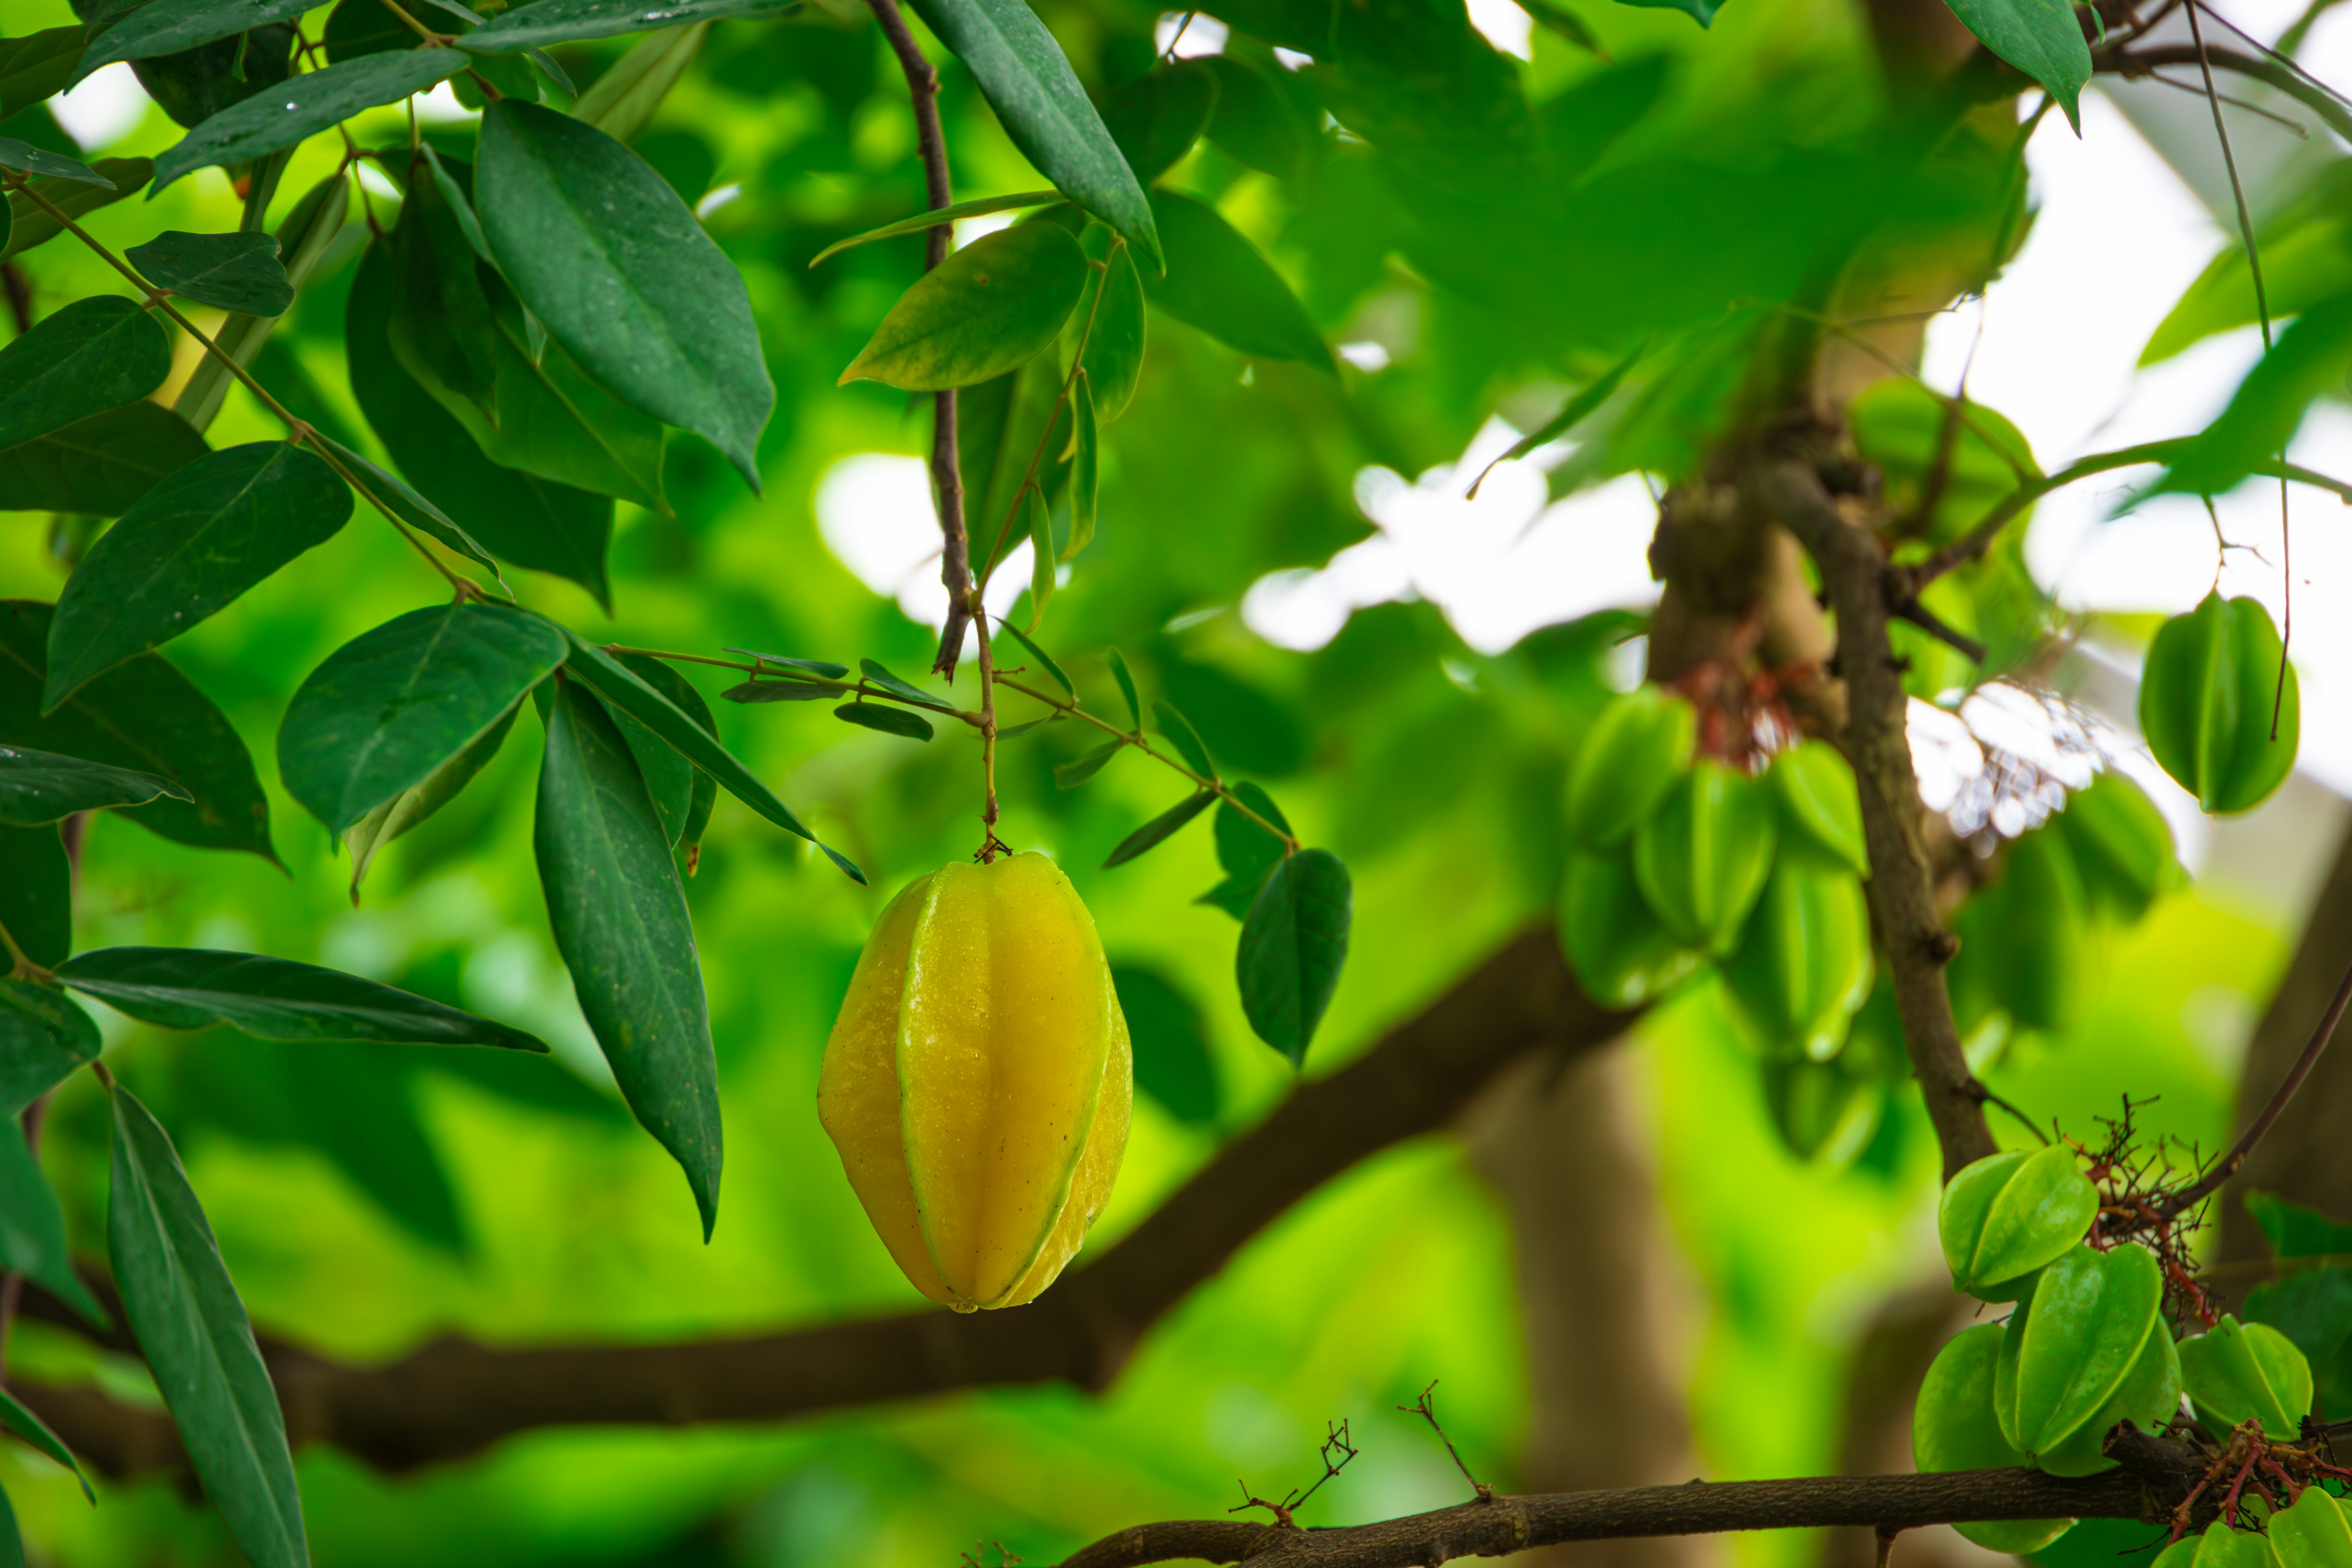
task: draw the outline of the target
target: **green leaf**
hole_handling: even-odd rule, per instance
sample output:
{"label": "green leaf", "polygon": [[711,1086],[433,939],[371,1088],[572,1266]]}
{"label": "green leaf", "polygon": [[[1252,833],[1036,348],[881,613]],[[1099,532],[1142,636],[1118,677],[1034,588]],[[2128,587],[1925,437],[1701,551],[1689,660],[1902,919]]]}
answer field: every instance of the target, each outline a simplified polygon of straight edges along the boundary
{"label": "green leaf", "polygon": [[201,949],[114,947],[79,953],[55,971],[59,981],[143,1022],[173,1029],[203,1029],[221,1023],[262,1038],[295,1041],[369,1041],[433,1046],[480,1046],[543,1052],[547,1047],[531,1035],[404,990],[331,969],[265,955]]}
{"label": "green leaf", "polygon": [[731,17],[756,19],[781,16],[797,9],[800,0],[541,0],[507,11],[459,37],[459,47],[475,53],[515,53],[529,48]]}
{"label": "green leaf", "polygon": [[1207,133],[1213,143],[1242,163],[1286,181],[1301,182],[1312,168],[1318,149],[1316,128],[1272,74],[1289,74],[1230,55],[1218,55],[1201,61],[1216,74],[1220,91]]}
{"label": "green leaf", "polygon": [[365,109],[397,102],[414,93],[425,91],[467,67],[467,56],[456,49],[432,47],[370,55],[299,76],[219,110],[155,160],[155,189],[160,191],[186,174],[207,166],[245,163],[292,146]]}
{"label": "green leaf", "polygon": [[156,774],[173,780],[194,796],[192,804],[163,796],[144,806],[120,809],[117,815],[175,842],[205,848],[248,850],[276,862],[268,834],[268,805],[247,748],[231,722],[186,678],[159,655],[142,655],[99,676],[52,714],[40,713],[52,607],[37,602],[0,600],[0,741]]}
{"label": "green leaf", "polygon": [[2079,93],[2093,73],[2092,59],[2070,0],[1948,0],[1950,9],[1991,52],[2026,74],[2051,93],[2079,133]]}
{"label": "green leaf", "polygon": [[185,789],[165,778],[72,757],[0,743],[0,824],[24,827],[48,824],[77,812],[144,804],[164,795],[187,802],[194,798]]}
{"label": "green leaf", "polygon": [[2343,390],[2347,363],[2352,362],[2352,292],[2313,304],[2280,334],[2274,345],[2247,375],[2220,416],[2190,442],[2186,449],[2151,491],[2221,495],[2244,479],[2290,443],[2313,403],[2324,395]]}
{"label": "green leaf", "polygon": [[0,39],[0,121],[5,121],[64,89],[71,81],[83,50],[86,29],[79,25],[45,29],[22,37]]}
{"label": "green leaf", "polygon": [[1076,788],[1090,780],[1123,749],[1126,743],[1118,740],[1112,740],[1070,762],[1057,764],[1054,768],[1057,787],[1064,789]]}
{"label": "green leaf", "polygon": [[958,220],[998,212],[1059,204],[1063,199],[1059,192],[1047,190],[975,198],[899,220],[840,240],[819,252],[809,264],[812,268],[833,256],[856,247],[950,225]]}
{"label": "green leaf", "polygon": [[[93,183],[76,177],[50,177],[33,180],[28,188],[68,216],[76,218],[135,194],[145,186],[153,168],[151,160],[142,157],[100,159],[93,167],[104,183]],[[26,191],[11,191],[8,195],[10,224],[5,246],[0,246],[0,261],[10,260],[64,231],[58,218],[36,205]]]}
{"label": "green leaf", "polygon": [[1169,252],[1165,279],[1145,279],[1145,293],[1164,310],[1244,353],[1265,359],[1295,361],[1337,374],[1331,353],[1289,286],[1246,238],[1206,204],[1175,192],[1160,190],[1151,198]]}
{"label": "green leaf", "polygon": [[[1112,243],[1108,230],[1092,225],[1081,237],[1081,246],[1090,258],[1103,263],[1101,269],[1090,269],[1087,293],[1073,314],[1073,321],[1090,322],[1081,363],[1088,385],[1095,418],[1101,424],[1112,423],[1126,410],[1139,382],[1147,342],[1147,317],[1143,287],[1129,248]],[[1098,305],[1093,296],[1097,289],[1102,294]]]}
{"label": "green leaf", "polygon": [[[340,405],[328,398],[283,340],[271,342],[277,318],[233,311],[215,333],[215,344],[224,352],[201,357],[173,400],[173,409],[200,427],[209,427],[233,384],[230,363],[244,364],[295,414],[326,434],[347,435]],[[338,167],[322,177],[291,206],[274,232],[288,287],[298,291],[328,259],[352,213],[353,179]],[[289,163],[291,155],[280,155],[265,163],[265,171]]]}
{"label": "green leaf", "polygon": [[885,690],[908,701],[943,712],[955,711],[952,704],[908,682],[871,658],[861,658],[859,667],[864,679]]}
{"label": "green leaf", "polygon": [[200,234],[172,230],[125,252],[126,257],[151,283],[190,300],[226,310],[265,317],[280,315],[291,305],[295,290],[279,258],[278,239],[267,233]]}
{"label": "green leaf", "polygon": [[[95,1494],[76,1458],[46,1422],[6,1392],[0,1389],[0,1423],[75,1475],[88,1500],[95,1505]],[[106,1321],[103,1312],[97,1312],[92,1321],[103,1324]],[[89,1305],[94,1312],[97,1305],[92,1300]]]}
{"label": "green leaf", "polygon": [[398,363],[387,338],[394,286],[393,260],[382,247],[373,247],[362,258],[345,308],[345,342],[352,395],[386,449],[424,496],[488,551],[517,566],[558,575],[581,585],[607,609],[611,604],[606,553],[613,525],[614,502],[601,495],[500,466],[486,458],[466,429]]}
{"label": "green leaf", "polygon": [[51,710],[89,679],[111,666],[182,634],[341,528],[352,508],[351,491],[319,456],[283,441],[252,443],[210,454],[161,481],[93,545],[65,585],[52,623],[44,711]]}
{"label": "green leaf", "polygon": [[1034,486],[1025,492],[1026,530],[1034,551],[1030,588],[1030,625],[1033,630],[1041,619],[1056,586],[1056,563],[1051,519],[1042,491]]}
{"label": "green leaf", "polygon": [[1641,8],[1669,9],[1680,11],[1689,16],[1704,28],[1710,26],[1712,19],[1720,9],[1724,0],[1620,0],[1620,3]]}
{"label": "green leaf", "polygon": [[[194,127],[230,106],[284,83],[293,65],[294,25],[280,21],[227,36],[189,49],[139,60],[131,67],[141,85],[172,121],[181,127]],[[265,197],[282,170],[281,166],[258,172]]]}
{"label": "green leaf", "polygon": [[1207,129],[1218,101],[1219,79],[1207,59],[1186,59],[1165,65],[1118,88],[1105,102],[1102,112],[1104,122],[1138,180],[1148,186],[1185,157]]}
{"label": "green leaf", "polygon": [[844,694],[838,688],[784,679],[750,681],[730,688],[720,694],[727,700],[746,704],[762,704],[837,699]]}
{"label": "green leaf", "polygon": [[[1283,839],[1239,809],[1231,799],[1221,801],[1213,825],[1219,864],[1233,878],[1254,889],[1265,873],[1285,856],[1286,846]],[[1291,830],[1286,817],[1265,790],[1255,783],[1244,782],[1233,786],[1233,795],[1258,816],[1287,834]]]}
{"label": "green leaf", "polygon": [[919,714],[885,705],[853,702],[835,707],[833,716],[845,722],[886,733],[923,742],[930,740],[935,732],[931,724]]}
{"label": "green leaf", "polygon": [[456,553],[479,565],[504,587],[506,583],[494,559],[470,533],[406,482],[335,439],[320,434],[319,438],[352,472],[370,493],[408,526],[428,536]]}
{"label": "green leaf", "polygon": [[34,963],[53,968],[71,952],[73,871],[57,826],[49,825],[24,827],[0,825],[0,922]]}
{"label": "green leaf", "polygon": [[49,510],[111,518],[128,510],[164,478],[205,456],[210,449],[204,439],[182,416],[154,403],[139,401],[81,420],[20,446],[0,450],[0,510]]}
{"label": "green leaf", "polygon": [[[73,1270],[64,1217],[57,1197],[28,1145],[21,1127],[12,1118],[0,1130],[0,1268],[32,1279],[94,1324],[106,1325],[107,1315]],[[47,1444],[10,1421],[5,1406],[0,1406],[0,1418],[80,1475],[79,1468],[62,1448],[43,1426],[35,1429],[47,1438]]]}
{"label": "green leaf", "polygon": [[1483,470],[1466,493],[1473,500],[1487,474],[1502,462],[1520,460],[1538,448],[1559,437],[1603,405],[1649,350],[1646,341],[1571,396],[1553,417],[1520,439]]}
{"label": "green leaf", "polygon": [[723,650],[749,658],[762,665],[776,666],[803,670],[825,679],[842,679],[849,675],[848,668],[836,663],[763,653],[741,647],[729,647]]}
{"label": "green leaf", "polygon": [[1141,730],[1140,707],[1136,684],[1127,663],[1118,650],[1114,647],[1106,649],[1105,656],[1131,715],[1130,732],[1139,733]]}
{"label": "green leaf", "polygon": [[1055,661],[1026,633],[1008,621],[999,620],[999,626],[1013,637],[1022,648],[1037,660],[1045,671],[1075,703],[1077,695],[1073,682]]}
{"label": "green leaf", "polygon": [[389,844],[438,811],[459,793],[496,754],[521,709],[518,702],[458,753],[441,763],[424,781],[366,814],[342,836],[352,859],[352,897],[356,905],[361,885],[375,857]]}
{"label": "green leaf", "polygon": [[1217,797],[1213,792],[1204,790],[1192,795],[1137,829],[1119,843],[1103,863],[1106,870],[1138,858],[1168,838],[1202,813]]}
{"label": "green leaf", "polygon": [[[1071,516],[1069,533],[1063,558],[1074,559],[1090,544],[1097,528],[1099,483],[1099,432],[1087,374],[1082,367],[1073,385],[1071,404],[1074,416],[1074,436],[1068,494]],[[1045,534],[1046,544],[1051,545],[1050,528]]]}
{"label": "green leaf", "polygon": [[97,1026],[76,1002],[55,988],[0,978],[0,1112],[13,1121],[34,1101],[99,1056],[102,1045]]}
{"label": "green leaf", "polygon": [[79,161],[40,149],[14,137],[0,136],[0,167],[36,176],[79,183],[107,189],[114,188],[115,182]]}
{"label": "green leaf", "polygon": [[635,45],[580,95],[572,110],[575,117],[623,142],[634,142],[645,129],[668,92],[698,53],[711,24],[706,21],[656,32]]}
{"label": "green leaf", "polygon": [[1236,976],[1244,1012],[1258,1037],[1299,1067],[1336,988],[1347,955],[1351,915],[1351,881],[1344,864],[1328,850],[1307,849],[1287,858],[1268,875],[1244,922],[1236,959]]}
{"label": "green leaf", "polygon": [[456,603],[412,611],[344,645],[307,677],[288,708],[277,739],[280,774],[289,793],[340,836],[373,811],[422,783],[497,725],[530,689],[565,660],[568,644],[552,624],[521,611],[480,603]]}
{"label": "green leaf", "polygon": [[1163,700],[1154,701],[1153,708],[1160,731],[1176,748],[1195,773],[1204,778],[1213,780],[1218,776],[1206,747],[1189,721],[1170,703]]}
{"label": "green leaf", "polygon": [[1202,1014],[1181,989],[1157,969],[1137,964],[1113,963],[1111,973],[1118,1000],[1131,1036],[1135,1087],[1152,1098],[1179,1121],[1196,1127],[1214,1124],[1222,1111],[1221,1090]]}
{"label": "green leaf", "polygon": [[135,60],[178,53],[264,25],[293,19],[311,8],[317,0],[155,0],[131,10],[98,35],[85,55],[74,80],[83,79],[103,66],[120,60]]}
{"label": "green leaf", "polygon": [[110,1252],[125,1316],[177,1426],[197,1478],[254,1568],[309,1568],[301,1508],[279,1405],[216,1243],[166,1132],[126,1089],[110,1089],[113,1129],[109,1210]]}
{"label": "green leaf", "polygon": [[[654,689],[601,648],[587,643],[567,628],[564,634],[572,646],[567,669],[616,710],[634,718],[713,777],[719,784],[771,822],[800,837],[820,842],[745,766],[667,697]],[[863,873],[836,856],[835,863],[862,884]]]}
{"label": "green leaf", "polygon": [[[715,804],[716,782],[634,719],[615,713],[615,719],[646,780],[673,845],[686,850],[697,842]],[[674,665],[651,656],[633,653],[615,656],[619,662],[666,697],[715,741],[718,734],[715,716],[701,694]]]}
{"label": "green leaf", "polygon": [[79,300],[58,310],[0,350],[0,447],[12,447],[61,429],[85,418],[143,398],[161,385],[170,372],[171,344],[162,324],[132,300],[112,295]]}
{"label": "green leaf", "polygon": [[1107,222],[1158,267],[1161,252],[1152,214],[1141,186],[1075,75],[1060,47],[1024,0],[914,0],[913,7],[928,26],[969,68],[1015,147],[1068,198]]}
{"label": "green leaf", "polygon": [[[593,127],[537,106],[509,100],[492,105],[482,121],[479,176],[484,237],[519,294],[547,329],[603,384],[645,413],[709,437],[758,490],[757,443],[775,403],[747,292],[740,275],[672,189],[644,160]],[[532,7],[508,14],[517,19],[537,13]]]}
{"label": "green leaf", "polygon": [[1072,235],[1055,225],[1040,223],[1017,226],[982,237],[919,279],[887,315],[867,344],[839,378],[841,384],[865,378],[911,391],[930,391],[977,384],[1016,368],[1053,343],[1084,290],[1087,271],[1084,255]]}
{"label": "green leaf", "polygon": [[723,1154],[715,1060],[692,925],[670,846],[625,743],[601,705],[572,681],[559,681],[547,717],[547,743],[538,795],[533,844],[556,942],[572,976],[580,1005],[636,1120],[677,1160],[694,1193],[707,1240],[714,1225]]}

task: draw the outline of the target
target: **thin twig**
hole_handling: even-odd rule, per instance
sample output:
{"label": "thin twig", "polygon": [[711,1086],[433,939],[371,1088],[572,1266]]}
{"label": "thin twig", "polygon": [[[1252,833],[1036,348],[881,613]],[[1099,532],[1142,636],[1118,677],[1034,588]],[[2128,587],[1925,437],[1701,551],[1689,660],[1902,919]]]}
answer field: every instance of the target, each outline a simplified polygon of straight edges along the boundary
{"label": "thin twig", "polygon": [[940,713],[955,718],[977,729],[982,721],[981,713],[929,701],[916,701],[864,679],[839,680],[763,663],[750,664],[706,656],[607,643],[603,650],[614,656],[630,655],[656,658],[667,662],[686,662],[744,672],[756,679],[763,675],[781,684],[800,684],[862,700],[877,700],[898,704],[919,711]]}

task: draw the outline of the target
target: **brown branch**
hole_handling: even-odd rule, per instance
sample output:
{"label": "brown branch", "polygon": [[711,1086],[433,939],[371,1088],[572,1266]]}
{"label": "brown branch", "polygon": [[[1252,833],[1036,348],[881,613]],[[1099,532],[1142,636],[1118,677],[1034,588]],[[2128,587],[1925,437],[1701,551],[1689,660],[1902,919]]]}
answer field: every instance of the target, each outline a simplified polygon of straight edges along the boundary
{"label": "brown branch", "polygon": [[[973,609],[963,489],[960,469],[957,392],[951,388],[935,393],[935,418],[930,465],[943,540],[941,578],[950,596],[947,616],[932,669],[951,682]],[[907,78],[930,209],[936,212],[953,205],[947,146],[938,110],[939,76],[911,34],[896,0],[866,0]],[[952,223],[934,226],[926,231],[926,272],[945,260],[952,240]]]}
{"label": "brown branch", "polygon": [[[1632,1016],[1602,1010],[1574,985],[1549,923],[1522,931],[1424,1009],[1330,1076],[1301,1084],[1257,1126],[1237,1137],[1133,1231],[1024,1309],[965,1315],[929,1310],[768,1334],[671,1343],[501,1348],[446,1337],[383,1366],[356,1366],[277,1342],[263,1345],[294,1442],[330,1442],[368,1464],[392,1470],[467,1457],[514,1434],[551,1426],[772,1421],[828,1410],[990,1385],[1064,1382],[1096,1390],[1110,1384],[1150,1329],[1286,1209],[1360,1161],[1402,1140],[1441,1129],[1502,1068],[1535,1048],[1575,1056],[1615,1038]],[[93,1387],[24,1384],[15,1391],[100,1469],[117,1474],[181,1462],[168,1415],[117,1403]],[[70,1323],[63,1307],[28,1291],[27,1314]]]}
{"label": "brown branch", "polygon": [[2336,132],[2352,139],[2352,112],[2323,86],[2288,64],[2227,48],[2208,46],[2201,51],[2194,44],[2168,44],[2122,49],[2094,58],[2096,71],[2130,78],[2150,75],[2158,68],[2209,64],[2263,82],[2293,98],[2315,113]]}
{"label": "brown branch", "polygon": [[2186,1212],[2209,1196],[2237,1173],[2255,1148],[2271,1131],[2316,1065],[2352,1002],[2352,967],[2348,967],[2330,1004],[2293,1067],[2267,1103],[2230,1150],[2194,1184],[2164,1201],[2160,1208],[2168,1217]]}
{"label": "brown branch", "polygon": [[1874,536],[1845,520],[1810,462],[1780,455],[1757,463],[1755,483],[1766,511],[1796,536],[1815,560],[1837,618],[1838,666],[1849,696],[1843,748],[1857,777],[1870,868],[1868,900],[1886,952],[1902,1029],[1939,1144],[1947,1181],[1966,1164],[1997,1150],[1982,1111],[1983,1096],[1966,1061],[1945,981],[1944,969],[1958,942],[1938,920],[1906,731],[1907,701],[1888,635],[1893,606],[1909,597]]}

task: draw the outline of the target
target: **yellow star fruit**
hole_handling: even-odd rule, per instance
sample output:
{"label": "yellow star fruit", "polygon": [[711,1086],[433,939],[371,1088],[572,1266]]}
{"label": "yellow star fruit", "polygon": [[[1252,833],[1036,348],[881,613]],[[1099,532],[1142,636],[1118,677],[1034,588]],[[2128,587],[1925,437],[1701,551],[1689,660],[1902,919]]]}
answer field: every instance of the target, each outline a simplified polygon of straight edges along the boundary
{"label": "yellow star fruit", "polygon": [[820,1119],[870,1220],[907,1278],[928,1297],[961,1311],[1025,1304],[1050,1285],[1076,1250],[1111,1191],[1129,1133],[1132,1098],[1131,1043],[1091,916],[1064,874],[1046,856],[1026,851],[987,865],[951,864],[910,884],[888,904],[863,952],[825,1052],[818,1091]]}

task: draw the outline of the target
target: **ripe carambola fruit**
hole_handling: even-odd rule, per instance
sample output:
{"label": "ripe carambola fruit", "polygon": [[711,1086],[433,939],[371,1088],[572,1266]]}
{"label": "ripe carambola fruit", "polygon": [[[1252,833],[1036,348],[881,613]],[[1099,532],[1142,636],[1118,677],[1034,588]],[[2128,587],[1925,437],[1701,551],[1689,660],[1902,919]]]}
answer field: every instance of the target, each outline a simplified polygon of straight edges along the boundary
{"label": "ripe carambola fruit", "polygon": [[1995,1412],[2004,1438],[2044,1472],[2082,1477],[2115,1468],[2102,1449],[2106,1432],[2125,1419],[2150,1431],[2177,1409],[2181,1391],[2180,1363],[2169,1331],[2161,1321],[2162,1275],[2154,1254],[2128,1243],[2105,1253],[2081,1246],[2049,1265],[2037,1279],[2032,1291],[2005,1326],[1995,1377]]}
{"label": "ripe carambola fruit", "polygon": [[[2192,613],[2169,618],[2155,636],[2147,656],[2139,700],[2139,722],[2157,762],[2210,814],[2246,812],[2272,794],[2287,776],[2296,757],[2299,725],[2299,691],[2295,671],[2288,665],[2279,689],[2282,642],[2267,609],[2251,598],[2224,599],[2211,592]],[[2274,705],[2277,721],[2275,740],[2271,735]]]}
{"label": "ripe carambola fruit", "polygon": [[1570,848],[1559,911],[1559,928],[1564,952],[1585,992],[1604,1006],[1625,1009],[1653,1000],[1693,973],[1703,961],[1701,954],[1674,939],[1642,898],[1628,855],[1623,850],[1599,854]]}
{"label": "ripe carambola fruit", "polygon": [[987,865],[952,864],[909,885],[887,906],[862,953],[824,1055],[819,1087],[819,1117],[840,1153],[850,1183],[896,1262],[923,1294],[960,1310],[1022,1305],[1057,1277],[1108,1196],[1128,1138],[1133,1092],[1130,1042],[1093,921],[1069,881],[1048,858],[1029,851]]}
{"label": "ripe carambola fruit", "polygon": [[[2020,1467],[2030,1461],[2003,1436],[1994,1411],[1994,1384],[2003,1328],[1998,1324],[1986,1324],[1963,1331],[1941,1349],[1924,1380],[1914,1412],[1915,1462],[1921,1472],[1931,1472]],[[1955,1526],[1963,1536],[1990,1550],[2021,1554],[2040,1551],[2073,1527],[2074,1519],[1968,1522]]]}
{"label": "ripe carambola fruit", "polygon": [[1874,971],[1867,907],[1861,884],[1849,868],[1822,855],[1800,850],[1786,838],[1760,900],[1748,921],[1739,947],[1721,966],[1728,990],[1761,1038],[1768,1057],[1825,1062],[1839,1053],[1853,1015],[1869,996]]}
{"label": "ripe carambola fruit", "polygon": [[1572,840],[1588,850],[1620,845],[1657,806],[1691,763],[1696,735],[1696,711],[1687,700],[1649,684],[1615,698],[1595,719],[1569,773],[1564,797],[1566,825]]}
{"label": "ripe carambola fruit", "polygon": [[1742,924],[1760,893],[1774,859],[1778,827],[1772,797],[1763,783],[1715,760],[1702,758],[1680,780],[1634,833],[1633,858],[1637,882],[1645,900],[1677,942],[1722,957],[1737,946]]}
{"label": "ripe carambola fruit", "polygon": [[2005,1152],[1976,1160],[1955,1176],[1940,1198],[1937,1219],[1940,1242],[1957,1289],[1988,1301],[2017,1300],[2033,1287],[2035,1273],[2081,1243],[2098,1210],[2098,1191],[2078,1168],[2071,1147],[2055,1143],[2032,1153]]}
{"label": "ripe carambola fruit", "polygon": [[2302,1419],[2312,1410],[2314,1374],[2303,1352],[2283,1333],[2264,1323],[2240,1323],[2233,1316],[2224,1315],[2211,1331],[2179,1343],[2184,1384],[2200,1420],[2219,1438],[2250,1419],[2259,1419],[2265,1436],[2274,1441],[2289,1441],[2300,1435]]}
{"label": "ripe carambola fruit", "polygon": [[2290,1506],[2273,1514],[2268,1522],[2270,1550],[2278,1568],[2352,1568],[2352,1520],[2342,1503],[2316,1485],[2311,1485]]}

